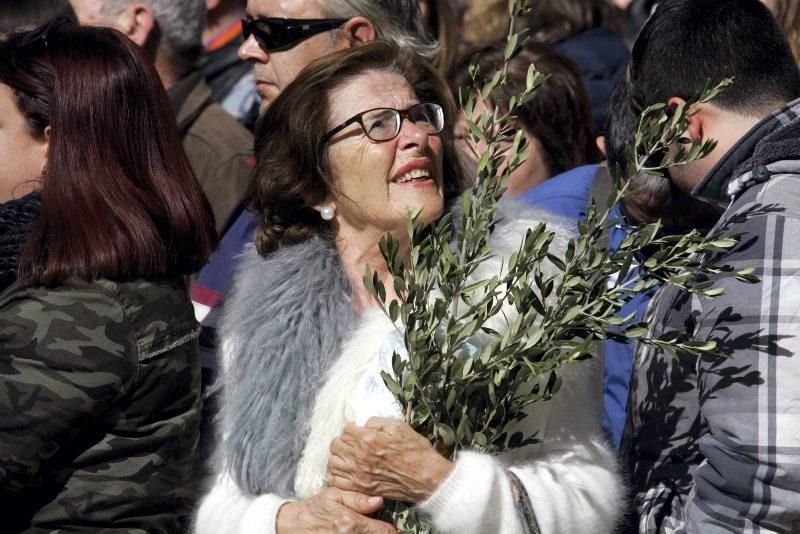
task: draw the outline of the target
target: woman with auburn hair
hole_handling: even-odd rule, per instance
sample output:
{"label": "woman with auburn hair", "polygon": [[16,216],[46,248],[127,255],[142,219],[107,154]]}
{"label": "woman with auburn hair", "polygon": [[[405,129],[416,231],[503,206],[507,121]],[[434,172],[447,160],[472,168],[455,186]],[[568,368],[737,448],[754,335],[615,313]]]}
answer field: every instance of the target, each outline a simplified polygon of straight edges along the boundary
{"label": "woman with auburn hair", "polygon": [[83,28],[61,19],[33,32],[19,34],[0,44],[0,391],[0,498],[4,532],[103,529],[174,533],[182,529],[194,499],[194,469],[200,410],[198,330],[183,278],[205,262],[216,241],[211,210],[186,160],[168,99],[152,65],[138,47],[114,29]]}
{"label": "woman with auburn hair", "polygon": [[[396,297],[390,274],[378,248],[381,235],[390,231],[399,242],[398,259],[410,255],[406,223],[410,211],[427,224],[440,218],[465,187],[454,144],[453,124],[458,112],[446,82],[432,65],[410,52],[381,41],[329,55],[309,65],[270,106],[255,134],[257,161],[250,191],[251,207],[260,217],[254,245],[243,257],[222,325],[221,473],[199,509],[195,524],[197,533],[396,532],[393,526],[369,516],[388,499],[411,502],[438,532],[460,534],[498,532],[612,532],[620,502],[614,459],[600,430],[602,364],[597,358],[558,371],[564,386],[551,401],[536,404],[518,429],[529,436],[539,429],[543,442],[494,456],[473,451],[459,451],[452,463],[402,420],[402,411],[380,376],[391,372],[392,354],[404,351],[402,336],[362,284],[366,265],[372,268],[385,284],[389,300]],[[555,234],[550,252],[564,255],[570,233],[565,222],[509,199],[499,205],[499,218],[491,241],[493,257],[477,271],[496,274],[520,244],[528,229],[544,221]],[[512,309],[494,315],[491,327],[502,333],[516,317]],[[554,267],[544,267],[544,276],[556,276]]]}

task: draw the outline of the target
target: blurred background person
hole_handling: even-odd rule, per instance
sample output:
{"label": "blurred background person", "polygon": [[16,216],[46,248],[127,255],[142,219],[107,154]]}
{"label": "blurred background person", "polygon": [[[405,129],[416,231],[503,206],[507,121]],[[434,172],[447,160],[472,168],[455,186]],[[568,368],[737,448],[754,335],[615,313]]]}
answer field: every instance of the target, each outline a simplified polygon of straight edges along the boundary
{"label": "blurred background person", "polygon": [[458,56],[462,30],[460,16],[454,9],[449,0],[420,0],[419,6],[423,22],[430,35],[439,44],[434,63],[442,74],[446,74],[453,68]]}
{"label": "blurred background person", "polygon": [[203,35],[204,50],[199,63],[199,68],[210,88],[214,99],[224,109],[252,131],[258,116],[259,101],[254,80],[249,65],[238,57],[238,49],[244,41],[243,30],[241,20],[246,17],[246,0],[206,0],[208,13]]}
{"label": "blurred background person", "polygon": [[112,27],[121,31],[143,49],[151,60],[169,94],[183,140],[183,145],[195,174],[211,204],[218,232],[224,233],[236,208],[241,201],[249,179],[252,150],[252,134],[216,103],[202,73],[195,68],[202,51],[202,38],[206,11],[205,0],[70,0],[81,24]]}
{"label": "blurred background person", "polygon": [[556,50],[571,58],[579,67],[591,106],[593,120],[598,131],[602,131],[606,107],[617,81],[624,75],[628,58],[628,49],[621,35],[623,28],[617,9],[607,0],[530,0],[531,11],[524,20],[524,24],[529,28],[533,39],[549,44]]}
{"label": "blurred background person", "polygon": [[624,23],[625,32],[624,36],[630,44],[634,41],[640,29],[658,3],[658,0],[613,0],[614,5],[620,10]]}
{"label": "blurred background person", "polygon": [[0,39],[6,38],[13,33],[27,31],[37,28],[52,20],[62,17],[66,17],[72,20],[76,20],[75,14],[67,0],[28,0],[24,1],[16,0],[0,0]]}
{"label": "blurred background person", "polygon": [[462,38],[467,45],[475,46],[498,42],[505,38],[508,27],[508,2],[501,0],[464,0],[458,3],[463,11],[462,19],[463,23]]}
{"label": "blurred background person", "polygon": [[800,2],[797,0],[763,0],[766,5],[774,14],[780,26],[785,33],[795,59],[800,65]]}
{"label": "blurred background person", "polygon": [[[505,104],[512,95],[518,94],[524,89],[529,65],[533,63],[540,72],[549,76],[532,99],[517,110],[518,125],[525,134],[529,155],[525,162],[512,173],[507,184],[507,192],[513,195],[523,195],[552,177],[582,166],[599,163],[603,157],[595,142],[596,135],[588,99],[578,68],[573,61],[544,44],[531,42],[507,65],[508,78],[499,107],[500,114],[506,112]],[[502,68],[504,46],[491,46],[477,50],[479,67],[483,76],[491,76],[497,68]],[[472,84],[468,69],[471,58],[476,54],[471,53],[448,77],[455,91]],[[477,147],[477,154],[471,152],[465,142],[458,145],[467,156],[475,161],[485,148],[482,144]],[[461,138],[467,135],[466,124],[461,120],[456,133]],[[478,113],[485,109],[480,101],[475,109]]]}
{"label": "blurred background person", "polygon": [[212,213],[185,157],[167,96],[153,67],[139,48],[117,31],[51,23],[40,29],[0,43],[0,459],[0,502],[4,531],[117,530],[178,533],[185,524],[195,498],[194,473],[200,411],[200,373],[197,340],[198,331],[183,276],[204,263],[216,241]]}
{"label": "blurred background person", "polygon": [[[533,40],[547,44],[571,59],[578,65],[591,106],[593,120],[597,130],[602,131],[605,109],[615,84],[624,74],[628,56],[628,49],[623,38],[624,25],[618,8],[608,0],[529,0],[530,13],[517,21],[518,29],[528,28]],[[463,16],[463,40],[469,43],[480,44],[494,43],[505,40],[508,23],[508,2],[499,0],[474,0],[469,3]]]}

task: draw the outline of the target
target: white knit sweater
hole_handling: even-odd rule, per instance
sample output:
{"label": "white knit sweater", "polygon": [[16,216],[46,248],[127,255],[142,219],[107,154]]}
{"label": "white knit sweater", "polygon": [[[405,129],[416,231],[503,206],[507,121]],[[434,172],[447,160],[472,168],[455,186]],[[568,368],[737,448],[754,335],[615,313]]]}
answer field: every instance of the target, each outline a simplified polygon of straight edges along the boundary
{"label": "white knit sweater", "polygon": [[[602,385],[603,362],[596,358],[569,366],[561,371],[562,387],[552,400],[534,405],[531,415],[521,422],[525,429],[539,429],[542,443],[493,457],[485,454],[461,452],[456,459],[455,469],[430,498],[419,506],[440,533],[513,533],[522,531],[506,470],[510,470],[521,480],[529,495],[540,530],[544,533],[601,533],[613,531],[621,506],[621,493],[614,457],[601,433]],[[381,313],[365,313],[360,327],[351,336],[317,396],[310,424],[310,434],[295,479],[295,487],[300,498],[312,495],[324,487],[330,442],[337,437],[354,413],[363,412],[364,406],[353,406],[354,392],[359,382],[373,364],[382,342],[393,327]],[[202,501],[196,519],[195,530],[198,534],[215,533],[274,533],[278,508],[288,500],[272,493],[256,497],[242,493],[234,481],[221,474],[212,490]]]}

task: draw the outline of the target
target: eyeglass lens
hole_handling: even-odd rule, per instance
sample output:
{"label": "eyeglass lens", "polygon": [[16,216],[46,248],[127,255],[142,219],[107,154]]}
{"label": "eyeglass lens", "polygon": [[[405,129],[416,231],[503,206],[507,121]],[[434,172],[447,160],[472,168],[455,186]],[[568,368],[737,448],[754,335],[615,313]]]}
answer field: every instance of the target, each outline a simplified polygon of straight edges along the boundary
{"label": "eyeglass lens", "polygon": [[[367,112],[362,117],[361,121],[367,136],[376,141],[385,141],[393,138],[399,133],[402,120],[400,113],[394,109],[382,108]],[[408,110],[408,116],[410,121],[427,133],[434,134],[441,132],[444,125],[444,120],[442,108],[436,104],[423,103],[414,106]]]}

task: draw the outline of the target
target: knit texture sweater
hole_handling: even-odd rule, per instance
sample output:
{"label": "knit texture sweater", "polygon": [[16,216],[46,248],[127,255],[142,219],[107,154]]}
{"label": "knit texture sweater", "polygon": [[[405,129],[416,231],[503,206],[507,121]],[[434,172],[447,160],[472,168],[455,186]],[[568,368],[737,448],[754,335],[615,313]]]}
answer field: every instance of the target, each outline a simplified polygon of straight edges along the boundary
{"label": "knit texture sweater", "polygon": [[[282,323],[263,328],[280,332],[280,339],[266,339],[262,328],[239,329],[233,324],[223,333],[224,390],[222,464],[216,484],[202,502],[195,523],[196,532],[273,532],[278,509],[287,501],[307,497],[323,490],[330,443],[341,431],[354,411],[363,411],[363,406],[353,406],[353,392],[373,362],[393,324],[378,312],[364,312],[331,319],[350,326],[333,328],[319,324],[314,332],[296,316],[284,317],[268,303],[255,308],[244,306],[265,298],[301,298],[309,292],[297,288],[317,288],[317,301],[305,303],[314,308],[303,313],[320,318],[317,302],[339,297],[318,279],[325,277],[327,262],[312,258],[307,243],[284,248],[282,253],[262,260],[252,252],[245,260],[230,306],[241,306],[227,315],[241,321]],[[471,452],[459,453],[452,473],[429,499],[418,506],[440,532],[521,532],[523,527],[507,472],[515,474],[529,494],[538,525],[543,532],[564,532],[588,529],[592,532],[610,532],[614,527],[621,501],[614,458],[606,444],[601,431],[602,362],[597,359],[567,367],[561,372],[563,387],[552,401],[537,404],[519,429],[528,434],[537,429],[544,442],[495,457]],[[553,246],[555,254],[562,254],[569,234],[567,223],[541,212],[506,203],[503,209],[504,220],[491,239],[496,256],[475,275],[479,277],[497,273],[500,265],[518,246],[526,230],[544,220],[556,234]],[[328,339],[343,336],[332,354],[308,351],[307,340],[327,331]],[[258,340],[263,369],[241,359],[251,340]],[[298,343],[306,352],[291,350],[293,364],[282,356],[287,346],[276,352],[276,344],[285,345],[293,335],[303,337]],[[298,359],[307,359],[301,370],[304,383],[294,375]],[[276,436],[267,429],[270,425],[284,434]],[[299,456],[286,453],[298,446]],[[317,380],[309,370],[321,370]],[[326,274],[340,281],[341,273]],[[275,286],[283,288],[278,295],[273,293]],[[303,407],[307,393],[311,403]],[[240,412],[248,409],[255,417]],[[278,418],[289,418],[280,425]],[[255,470],[257,464],[268,469]]]}

